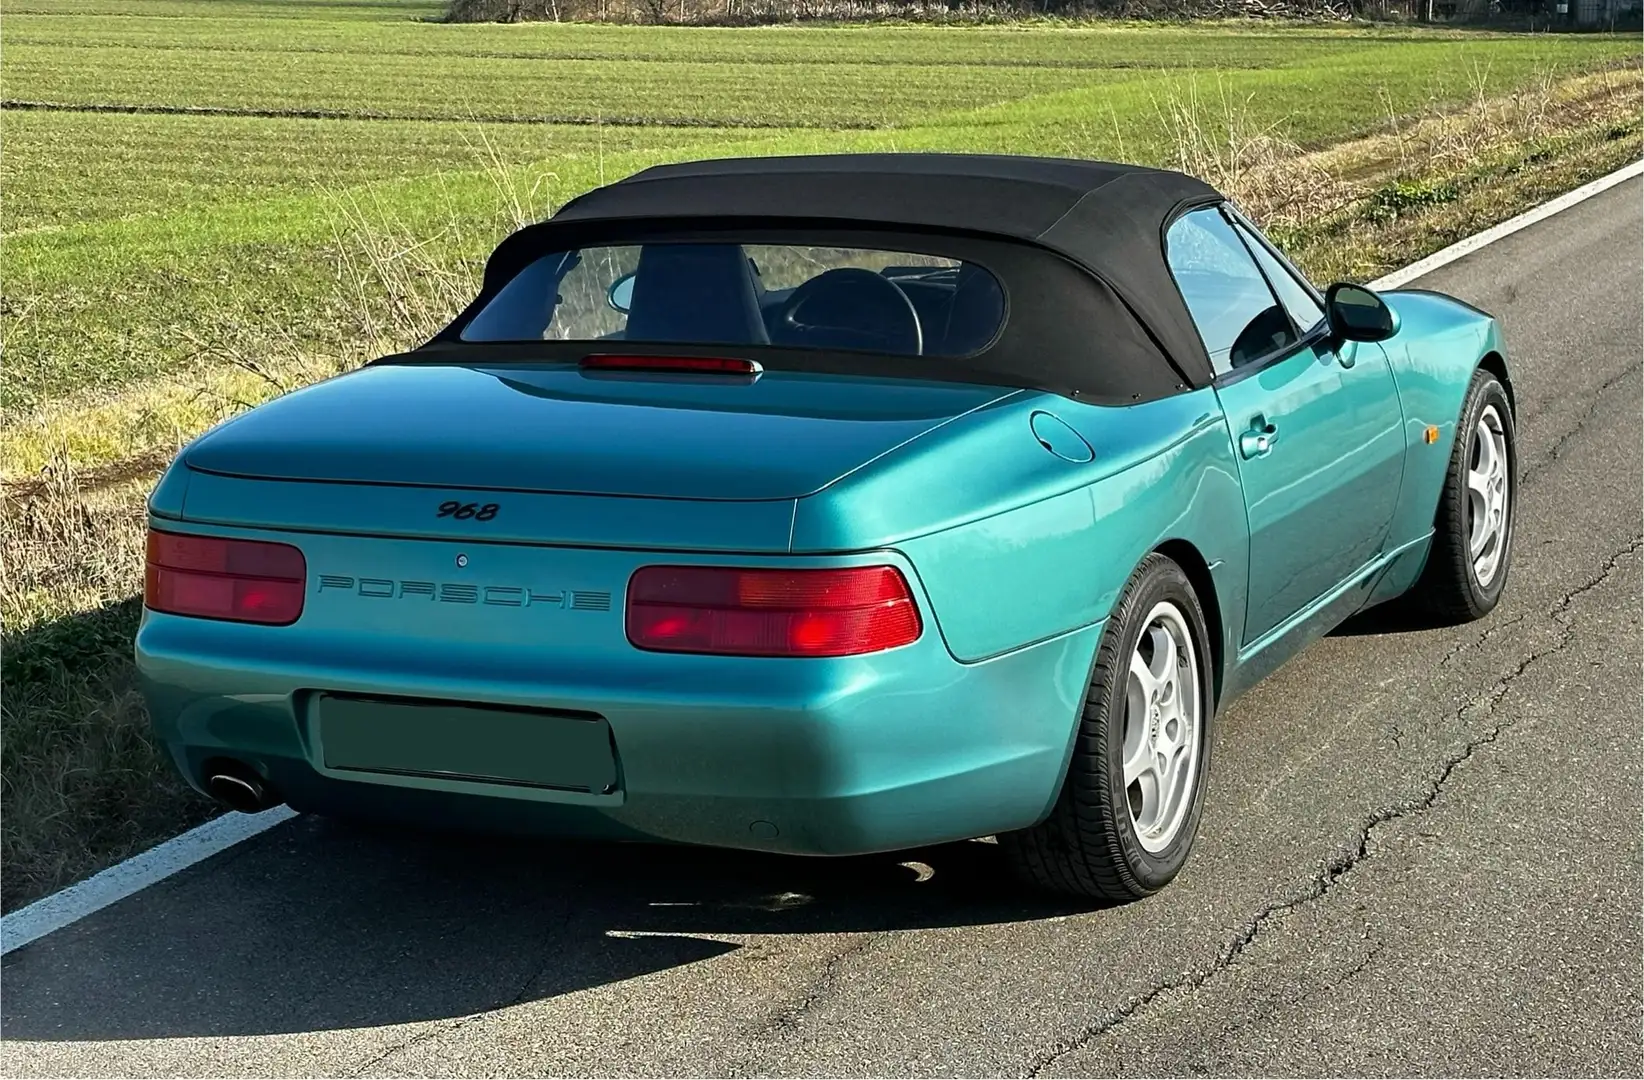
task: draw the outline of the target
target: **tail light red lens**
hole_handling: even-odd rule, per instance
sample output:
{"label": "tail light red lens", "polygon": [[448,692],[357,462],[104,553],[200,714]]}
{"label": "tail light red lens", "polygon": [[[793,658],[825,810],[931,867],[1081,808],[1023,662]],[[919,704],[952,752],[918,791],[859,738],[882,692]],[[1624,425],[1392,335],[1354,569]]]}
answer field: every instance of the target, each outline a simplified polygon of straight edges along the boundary
{"label": "tail light red lens", "polygon": [[906,580],[897,568],[884,566],[789,570],[661,566],[639,569],[630,581],[626,616],[627,636],[635,646],[647,650],[747,656],[834,657],[872,653],[908,644],[920,637],[921,619]]}
{"label": "tail light red lens", "polygon": [[158,612],[202,618],[283,626],[295,622],[303,610],[307,566],[301,551],[292,545],[152,531],[148,534],[144,600],[147,607]]}

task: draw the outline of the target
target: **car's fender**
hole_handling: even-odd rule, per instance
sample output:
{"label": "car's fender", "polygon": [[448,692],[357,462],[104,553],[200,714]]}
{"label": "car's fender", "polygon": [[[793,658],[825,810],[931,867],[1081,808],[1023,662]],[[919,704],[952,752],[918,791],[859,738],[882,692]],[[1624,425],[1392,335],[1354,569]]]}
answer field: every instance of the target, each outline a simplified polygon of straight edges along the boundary
{"label": "car's fender", "polygon": [[[1488,364],[1503,377],[1511,401],[1512,393],[1506,352],[1498,325],[1491,316],[1456,299],[1435,292],[1420,290],[1399,290],[1382,295],[1398,316],[1401,328],[1393,338],[1383,342],[1404,411],[1407,445],[1403,488],[1390,533],[1390,544],[1395,546],[1421,537],[1431,530],[1468,386],[1480,364]],[[1428,443],[1426,435],[1428,427],[1438,428],[1438,439]]]}
{"label": "car's fender", "polygon": [[[1025,437],[1012,443],[993,435],[991,449],[959,437],[933,458],[931,482],[937,492],[972,490],[976,512],[967,519],[915,534],[869,538],[902,551],[917,568],[947,646],[960,661],[977,661],[1099,622],[1107,616],[1133,570],[1149,552],[1167,544],[1188,545],[1200,556],[1216,590],[1205,606],[1218,613],[1222,638],[1243,621],[1248,555],[1247,523],[1231,444],[1213,392],[1208,389],[1131,407],[1102,407],[1042,396],[997,419]],[[882,463],[879,482],[845,486],[824,515],[820,504],[800,513],[805,525],[796,529],[796,550],[814,543],[824,522],[851,521],[848,506],[910,507],[919,503],[913,472]],[[1092,447],[1088,463],[1063,462],[1027,435],[1032,412],[1052,411]],[[1013,506],[995,503],[1030,470],[1035,472],[1037,489],[1020,487]]]}

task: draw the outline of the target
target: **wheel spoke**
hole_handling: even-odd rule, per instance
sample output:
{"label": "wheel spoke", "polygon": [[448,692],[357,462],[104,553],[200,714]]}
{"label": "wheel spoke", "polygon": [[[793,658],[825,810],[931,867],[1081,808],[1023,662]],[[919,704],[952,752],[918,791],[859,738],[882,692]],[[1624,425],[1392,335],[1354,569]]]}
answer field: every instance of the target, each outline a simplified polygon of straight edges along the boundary
{"label": "wheel spoke", "polygon": [[[1158,680],[1138,650],[1133,652],[1130,665],[1130,678],[1140,691],[1141,701],[1144,707],[1151,702],[1152,697],[1158,688]],[[1145,716],[1139,720],[1145,724]]]}
{"label": "wheel spoke", "polygon": [[1498,464],[1498,457],[1494,433],[1487,421],[1481,417],[1476,429],[1476,443],[1478,447],[1479,458],[1477,470],[1486,477],[1494,472]]}
{"label": "wheel spoke", "polygon": [[1481,504],[1488,505],[1491,498],[1492,474],[1482,469],[1478,469],[1467,472],[1467,487],[1478,499]]}
{"label": "wheel spoke", "polygon": [[1159,785],[1164,798],[1168,800],[1175,790],[1179,772],[1187,756],[1185,745],[1178,745],[1170,750],[1164,761],[1164,765],[1157,769],[1159,776]]}
{"label": "wheel spoke", "polygon": [[1123,764],[1123,776],[1126,787],[1133,783],[1152,770],[1152,753],[1144,727],[1141,737],[1135,740],[1135,746],[1127,754]]}
{"label": "wheel spoke", "polygon": [[1161,626],[1149,630],[1154,644],[1153,657],[1149,667],[1161,691],[1173,684],[1175,680],[1178,660],[1178,653],[1175,639],[1168,629]]}
{"label": "wheel spoke", "polygon": [[1484,552],[1495,532],[1493,525],[1490,521],[1488,507],[1475,520],[1470,542],[1470,556],[1475,559]]}

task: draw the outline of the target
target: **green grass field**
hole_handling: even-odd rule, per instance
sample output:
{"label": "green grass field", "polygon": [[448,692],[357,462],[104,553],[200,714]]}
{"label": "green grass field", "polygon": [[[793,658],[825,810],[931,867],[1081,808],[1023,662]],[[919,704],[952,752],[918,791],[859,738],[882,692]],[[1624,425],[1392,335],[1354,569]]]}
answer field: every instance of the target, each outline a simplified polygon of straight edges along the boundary
{"label": "green grass field", "polygon": [[0,25],[0,335],[0,528],[2,905],[9,909],[208,816],[213,808],[185,788],[150,745],[131,666],[147,489],[178,445],[214,421],[292,386],[418,339],[469,299],[482,258],[511,226],[546,214],[581,191],[658,161],[739,154],[932,149],[1104,157],[1189,168],[1236,195],[1314,276],[1370,278],[1640,155],[1640,43],[1631,36],[1514,35],[1283,23],[791,27],[700,29],[575,25],[439,25],[429,0],[14,0]]}
{"label": "green grass field", "polygon": [[1307,147],[1374,130],[1388,119],[1636,55],[1637,43],[1623,38],[1479,35],[1317,25],[1103,26],[1002,28],[862,27],[691,29],[546,24],[444,26],[427,21],[439,8],[421,0],[328,3],[314,0],[21,0],[4,18],[4,100],[47,107],[7,110],[0,183],[4,190],[6,367],[0,409],[15,418],[77,394],[102,393],[188,368],[207,341],[255,351],[275,338],[291,349],[345,350],[354,328],[334,312],[339,228],[359,227],[358,203],[405,235],[463,234],[450,256],[474,259],[498,236],[499,182],[536,212],[651,161],[710,154],[869,149],[1000,150],[1170,161],[1176,134],[1165,120],[1174,103],[1197,99],[1203,119],[1270,131]]}

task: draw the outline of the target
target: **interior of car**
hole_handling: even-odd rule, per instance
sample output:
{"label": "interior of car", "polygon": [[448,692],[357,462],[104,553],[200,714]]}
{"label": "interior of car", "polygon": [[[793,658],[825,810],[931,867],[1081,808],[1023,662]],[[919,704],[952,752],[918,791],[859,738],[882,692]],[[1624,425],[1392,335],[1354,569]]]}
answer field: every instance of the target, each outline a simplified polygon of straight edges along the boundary
{"label": "interior of car", "polygon": [[668,242],[555,253],[534,262],[507,284],[461,333],[469,341],[591,340],[767,346],[870,352],[893,355],[955,357],[978,353],[997,337],[1005,317],[1005,296],[996,278],[980,266],[955,260],[900,252],[779,245]]}
{"label": "interior of car", "polygon": [[787,288],[766,288],[757,260],[738,244],[669,244],[645,245],[634,273],[625,326],[612,336],[626,340],[728,343],[879,352],[901,355],[963,356],[983,349],[997,333],[1004,315],[1004,295],[993,275],[973,264],[926,266],[893,265],[875,269],[850,265],[818,266],[818,272]]}

